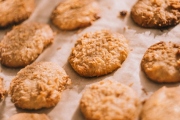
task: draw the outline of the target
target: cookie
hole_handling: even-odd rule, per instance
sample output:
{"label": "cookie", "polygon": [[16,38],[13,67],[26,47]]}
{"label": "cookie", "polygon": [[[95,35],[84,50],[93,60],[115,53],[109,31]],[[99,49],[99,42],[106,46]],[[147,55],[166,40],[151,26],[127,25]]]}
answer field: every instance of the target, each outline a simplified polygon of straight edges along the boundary
{"label": "cookie", "polygon": [[13,29],[4,36],[0,43],[0,58],[1,64],[2,64],[8,67],[15,67],[13,68],[19,67],[23,67],[30,64],[42,53],[45,48],[53,42],[54,38],[54,34],[52,30],[49,26],[50,25],[39,23],[26,23],[18,26],[14,27],[13,28]]}
{"label": "cookie", "polygon": [[3,100],[4,100],[6,94],[6,90],[4,88],[3,82],[3,78],[0,77],[0,101]]}
{"label": "cookie", "polygon": [[8,120],[50,120],[48,116],[45,114],[30,113],[29,113],[20,113],[16,114],[9,118]]}
{"label": "cookie", "polygon": [[172,26],[177,25],[180,21],[180,1],[178,0],[138,0],[138,1],[132,8],[131,12],[131,16],[134,22],[138,24],[140,26],[150,28],[160,28]]}
{"label": "cookie", "polygon": [[180,116],[180,87],[166,88],[168,87],[162,87],[162,88],[155,92],[145,103],[142,110],[141,116],[141,120],[179,120]]}
{"label": "cookie", "polygon": [[170,42],[159,42],[149,47],[147,51],[145,53],[142,59],[141,64],[142,69],[147,76],[147,77],[156,82],[163,83],[168,83],[179,82],[180,80],[180,58],[180,45]]}
{"label": "cookie", "polygon": [[97,83],[95,83],[85,90],[80,101],[80,108],[83,114],[87,120],[136,120],[138,116],[139,112],[139,100],[135,92],[129,87],[114,81],[109,80],[105,80]]}
{"label": "cookie", "polygon": [[97,16],[98,12],[98,7],[96,2],[94,1],[96,0],[67,0],[65,1],[60,3],[53,11],[51,17],[52,23],[58,27],[63,30],[74,30],[79,28],[86,27],[92,24],[92,22],[98,19],[99,17]]}
{"label": "cookie", "polygon": [[112,72],[121,67],[122,64],[125,60],[128,54],[129,50],[126,38],[122,35],[117,33],[113,33],[107,30],[101,30],[99,31],[86,33],[79,38],[76,43],[73,49],[69,58],[69,62],[74,70],[80,75],[82,76],[89,77],[100,76],[105,75]]}
{"label": "cookie", "polygon": [[20,113],[16,114],[9,118],[8,120],[50,120],[46,114],[42,114],[32,113]]}
{"label": "cookie", "polygon": [[5,27],[9,25],[18,23],[23,21],[29,18],[33,11],[34,11],[35,5],[35,1],[33,0],[0,0],[0,27]]}
{"label": "cookie", "polygon": [[37,63],[34,63],[30,65],[27,66],[19,71],[13,80],[11,81],[9,93],[10,93],[12,102],[18,107],[24,109],[36,109],[47,108],[55,106],[59,101],[61,97],[61,93],[66,87],[67,86],[71,84],[71,80],[70,79],[67,75],[65,71],[61,67],[54,63],[48,62],[41,62]]}

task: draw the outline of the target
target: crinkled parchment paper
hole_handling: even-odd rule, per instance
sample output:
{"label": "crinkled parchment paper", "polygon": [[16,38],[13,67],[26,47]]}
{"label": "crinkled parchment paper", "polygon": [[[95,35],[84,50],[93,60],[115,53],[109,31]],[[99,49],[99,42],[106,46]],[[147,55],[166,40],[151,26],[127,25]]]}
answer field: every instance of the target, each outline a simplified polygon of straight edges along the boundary
{"label": "crinkled parchment paper", "polygon": [[[104,79],[110,79],[118,81],[123,84],[130,85],[137,93],[142,100],[148,98],[152,93],[158,89],[163,86],[176,86],[180,84],[159,84],[152,82],[146,78],[140,67],[140,63],[144,53],[147,49],[151,45],[160,41],[172,41],[180,44],[180,25],[167,29],[163,30],[149,29],[145,29],[138,26],[132,21],[130,17],[130,13],[131,7],[135,4],[136,0],[97,0],[100,7],[100,11],[99,15],[101,18],[93,23],[92,25],[83,29],[74,31],[62,31],[55,27],[50,21],[50,16],[52,11],[57,5],[62,0],[36,0],[36,8],[34,12],[29,19],[24,22],[34,21],[39,22],[46,23],[50,24],[52,28],[57,34],[54,43],[50,46],[40,55],[36,61],[49,61],[58,63],[59,65],[63,67],[72,80],[72,86],[66,90],[62,93],[62,97],[60,101],[55,107],[48,109],[43,109],[36,111],[28,111],[16,108],[11,101],[9,95],[4,101],[0,103],[0,120],[6,120],[11,116],[17,113],[22,112],[28,112],[45,113],[49,116],[51,120],[85,120],[79,109],[79,101],[81,97],[83,91],[85,87],[93,83],[100,81]],[[78,37],[84,33],[90,31],[100,30],[103,29],[107,29],[123,34],[128,39],[130,48],[131,50],[127,58],[123,64],[121,68],[110,74],[106,75],[102,77],[88,78],[81,77],[73,71],[67,60],[70,54],[71,50],[75,43]],[[8,68],[1,66],[0,76],[4,78],[5,86],[7,90],[12,79],[17,73],[21,69],[14,69]],[[8,32],[11,28],[0,30],[0,39]],[[123,18],[119,16],[119,12],[123,10],[127,11],[127,15]]]}

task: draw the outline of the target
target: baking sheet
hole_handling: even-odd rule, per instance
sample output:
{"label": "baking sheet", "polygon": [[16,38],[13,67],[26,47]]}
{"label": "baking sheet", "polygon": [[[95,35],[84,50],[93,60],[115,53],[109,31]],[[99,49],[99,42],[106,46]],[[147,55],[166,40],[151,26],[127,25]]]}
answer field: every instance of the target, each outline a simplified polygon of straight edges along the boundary
{"label": "baking sheet", "polygon": [[[48,61],[55,62],[63,67],[72,80],[72,86],[66,90],[62,93],[62,97],[60,101],[55,107],[48,109],[43,109],[36,111],[29,111],[16,108],[11,101],[9,95],[5,100],[5,101],[0,103],[0,120],[6,120],[11,116],[17,113],[22,112],[28,112],[45,113],[49,116],[51,120],[85,120],[79,109],[79,101],[83,92],[84,88],[93,83],[100,81],[104,79],[110,79],[118,81],[124,84],[129,85],[136,91],[142,101],[145,99],[155,91],[164,85],[169,86],[176,86],[180,84],[159,84],[149,81],[145,76],[140,67],[140,63],[144,53],[147,49],[151,45],[160,41],[172,41],[178,43],[180,42],[180,33],[179,35],[180,25],[164,30],[148,29],[141,28],[135,24],[133,22],[130,17],[130,12],[131,8],[136,1],[137,0],[97,0],[100,6],[100,11],[99,15],[101,18],[93,23],[92,25],[83,29],[72,31],[62,31],[55,27],[50,21],[50,16],[52,11],[58,3],[63,0],[36,0],[36,9],[28,20],[24,21],[26,22],[35,21],[50,24],[52,28],[57,34],[54,43],[50,46],[40,55],[36,61]],[[86,32],[91,31],[101,30],[102,29],[108,29],[112,31],[122,33],[128,39],[130,48],[131,50],[126,60],[123,64],[121,68],[112,73],[105,76],[92,78],[87,78],[81,77],[75,73],[67,61],[70,54],[71,50],[79,36]],[[11,81],[20,69],[14,69],[8,68],[1,66],[0,71],[0,76],[4,78],[5,86],[7,90]],[[0,30],[0,40],[4,36],[6,32],[10,30],[10,28],[6,29]],[[119,17],[119,12],[123,10],[127,11],[127,15],[123,18]]]}

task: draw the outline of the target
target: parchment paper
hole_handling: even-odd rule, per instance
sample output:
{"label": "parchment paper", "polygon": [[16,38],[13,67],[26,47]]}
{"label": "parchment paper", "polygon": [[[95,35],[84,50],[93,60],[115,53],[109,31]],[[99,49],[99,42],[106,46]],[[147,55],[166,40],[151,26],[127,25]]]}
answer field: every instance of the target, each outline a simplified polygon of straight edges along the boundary
{"label": "parchment paper", "polygon": [[[83,29],[72,31],[62,31],[55,27],[50,21],[50,16],[52,11],[57,5],[57,4],[63,0],[36,0],[36,9],[28,20],[24,21],[26,22],[35,21],[50,24],[52,28],[57,34],[54,43],[50,46],[40,55],[36,61],[49,61],[58,63],[59,65],[63,67],[72,80],[72,86],[66,90],[62,93],[62,97],[60,101],[55,107],[48,109],[43,109],[36,111],[29,111],[16,108],[11,101],[9,95],[5,100],[5,101],[0,103],[0,120],[6,120],[11,116],[17,113],[22,112],[27,112],[44,113],[48,115],[51,120],[85,120],[79,109],[79,101],[83,92],[84,88],[93,83],[100,81],[104,79],[110,79],[118,81],[124,84],[129,85],[135,90],[142,101],[147,98],[156,90],[163,86],[176,86],[180,84],[159,84],[149,81],[141,70],[140,65],[141,60],[145,52],[149,46],[160,41],[172,41],[180,44],[180,32],[179,34],[180,27],[179,25],[163,30],[149,29],[145,29],[140,27],[135,24],[130,17],[130,13],[131,7],[135,4],[136,0],[98,0],[100,7],[100,11],[99,15],[101,18],[93,23],[92,25]],[[108,29],[123,34],[129,41],[129,45],[131,50],[127,58],[123,64],[121,68],[110,74],[106,75],[102,77],[88,78],[80,77],[71,67],[67,61],[70,54],[71,50],[75,43],[78,37],[84,33],[90,31],[100,30],[103,29]],[[11,81],[20,69],[14,69],[8,68],[1,66],[0,76],[4,78],[5,86],[7,90]],[[124,18],[119,17],[119,11],[125,10],[129,13]],[[0,30],[0,40],[4,36],[6,32],[10,30],[11,28]]]}

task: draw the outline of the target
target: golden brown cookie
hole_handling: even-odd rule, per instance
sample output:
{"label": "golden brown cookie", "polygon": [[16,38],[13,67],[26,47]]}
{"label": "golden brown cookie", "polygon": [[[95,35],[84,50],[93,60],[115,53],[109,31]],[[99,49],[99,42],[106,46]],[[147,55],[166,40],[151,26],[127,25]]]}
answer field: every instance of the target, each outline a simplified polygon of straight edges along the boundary
{"label": "golden brown cookie", "polygon": [[88,26],[92,24],[92,22],[99,18],[97,15],[98,11],[97,2],[96,4],[95,0],[66,0],[58,5],[52,13],[51,17],[52,23],[58,27],[63,30],[72,30]]}
{"label": "golden brown cookie", "polygon": [[112,72],[121,67],[121,65],[126,58],[128,54],[129,50],[126,38],[122,35],[117,33],[113,33],[107,30],[103,30],[99,31],[86,33],[79,38],[76,43],[73,49],[69,58],[69,62],[74,70],[80,75],[82,76],[89,77],[100,76],[105,75]]}
{"label": "golden brown cookie", "polygon": [[9,67],[23,67],[30,64],[42,53],[45,48],[53,42],[54,38],[54,34],[52,30],[49,26],[50,25],[39,23],[26,23],[15,27],[9,32],[7,33],[1,41],[0,44],[0,58],[1,64],[2,64]]}
{"label": "golden brown cookie", "polygon": [[45,114],[30,113],[29,113],[20,113],[16,114],[9,118],[8,120],[50,120],[48,116]]}
{"label": "golden brown cookie", "polygon": [[166,88],[168,87],[162,87],[162,88],[155,92],[145,103],[142,110],[141,116],[141,120],[179,120],[180,116],[180,87]]}
{"label": "golden brown cookie", "polygon": [[54,63],[48,62],[41,62],[37,63],[34,63],[30,65],[27,66],[19,71],[16,76],[12,81],[10,85],[10,92],[9,90],[12,99],[11,99],[15,106],[19,107],[23,109],[35,109],[48,108],[56,105],[59,101],[61,97],[61,92],[65,89],[67,85],[71,84],[71,80],[67,75],[65,71],[61,67]]}
{"label": "golden brown cookie", "polygon": [[5,27],[11,24],[18,23],[23,21],[29,18],[35,7],[35,1],[33,0],[0,0],[0,27]]}
{"label": "golden brown cookie", "polygon": [[135,23],[136,23],[140,26],[150,28],[161,28],[171,26],[173,26],[179,23],[180,21],[180,1],[178,0],[138,0],[138,1],[132,8],[131,12],[131,16]]}
{"label": "golden brown cookie", "polygon": [[145,73],[147,76],[147,77],[156,82],[163,83],[168,83],[179,82],[180,80],[180,45],[170,42],[159,42],[149,47],[148,49],[145,53],[143,59],[142,57],[141,65],[142,69]]}
{"label": "golden brown cookie", "polygon": [[82,112],[87,120],[136,120],[138,116],[139,112],[139,100],[137,96],[133,90],[129,87],[114,81],[106,80],[99,82],[92,85],[87,89],[85,91],[80,101],[80,108]]}
{"label": "golden brown cookie", "polygon": [[0,101],[4,99],[6,94],[6,90],[4,88],[3,82],[3,78],[0,77]]}

